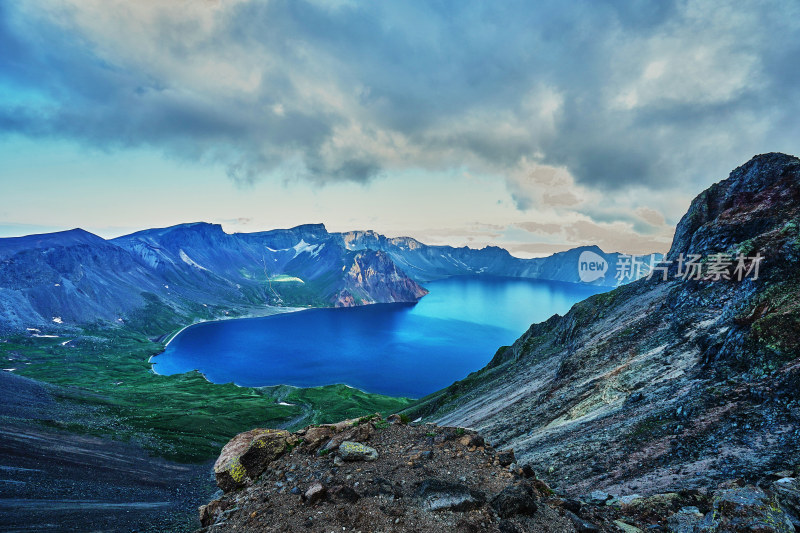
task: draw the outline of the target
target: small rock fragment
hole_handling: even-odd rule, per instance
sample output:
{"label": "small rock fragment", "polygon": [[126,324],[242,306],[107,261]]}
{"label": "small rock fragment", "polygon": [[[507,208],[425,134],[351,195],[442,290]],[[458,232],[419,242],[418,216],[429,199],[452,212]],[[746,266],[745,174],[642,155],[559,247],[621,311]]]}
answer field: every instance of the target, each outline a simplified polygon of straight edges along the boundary
{"label": "small rock fragment", "polygon": [[516,461],[513,448],[506,450],[502,450],[497,453],[497,459],[500,466],[505,467],[510,465]]}
{"label": "small rock fragment", "polygon": [[583,519],[578,516],[574,513],[566,509],[565,514],[572,522],[576,530],[580,533],[596,533],[600,532],[600,528],[594,524]]}
{"label": "small rock fragment", "polygon": [[341,485],[330,488],[329,494],[335,499],[345,501],[349,503],[354,503],[360,499],[360,494],[352,488],[344,485]]}
{"label": "small rock fragment", "polygon": [[638,494],[632,494],[630,495],[620,496],[617,500],[620,504],[629,505],[635,501],[642,499],[642,496]]}
{"label": "small rock fragment", "polygon": [[491,506],[501,518],[509,518],[519,514],[528,515],[533,515],[536,511],[538,507],[537,503],[538,495],[537,491],[528,483],[524,482],[506,486],[491,502]]}
{"label": "small rock fragment", "polygon": [[670,516],[667,521],[667,525],[669,533],[694,533],[699,527],[703,520],[703,515],[699,514],[685,513],[681,511]]}
{"label": "small rock fragment", "polygon": [[614,524],[625,533],[642,533],[642,530],[636,527],[626,523],[619,520],[614,520]]}
{"label": "small rock fragment", "polygon": [[397,483],[387,479],[379,477],[375,477],[372,481],[377,487],[377,494],[388,496],[398,499],[403,497],[402,487]]}
{"label": "small rock fragment", "polygon": [[334,435],[334,429],[327,427],[311,427],[306,430],[304,437],[304,441],[303,448],[310,450],[316,450],[321,445],[329,440]]}
{"label": "small rock fragment", "polygon": [[325,498],[327,491],[325,487],[319,482],[315,482],[309,487],[303,495],[302,498],[308,505],[313,505]]}
{"label": "small rock fragment", "polygon": [[607,500],[611,499],[611,495],[603,491],[595,490],[589,495],[588,502],[594,504],[601,505],[599,504],[604,504]]}
{"label": "small rock fragment", "polygon": [[217,499],[212,501],[206,505],[201,506],[198,508],[200,521],[202,526],[205,527],[214,523],[220,514],[231,506],[231,501]]}
{"label": "small rock fragment", "polygon": [[462,512],[477,509],[485,503],[486,499],[481,492],[472,490],[463,485],[452,483],[437,479],[428,479],[420,483],[415,493],[424,509],[435,511],[444,510]]}
{"label": "small rock fragment", "polygon": [[526,464],[521,467],[521,475],[526,478],[535,478],[536,474],[534,470],[530,464]]}

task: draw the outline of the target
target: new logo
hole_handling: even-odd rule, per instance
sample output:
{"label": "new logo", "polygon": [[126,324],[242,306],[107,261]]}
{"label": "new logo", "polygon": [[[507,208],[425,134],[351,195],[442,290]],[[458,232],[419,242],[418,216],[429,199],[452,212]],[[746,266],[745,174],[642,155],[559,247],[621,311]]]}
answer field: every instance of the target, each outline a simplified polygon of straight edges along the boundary
{"label": "new logo", "polygon": [[608,270],[608,263],[602,256],[590,251],[584,251],[579,255],[578,267],[579,279],[583,282],[589,283],[601,278],[605,277]]}

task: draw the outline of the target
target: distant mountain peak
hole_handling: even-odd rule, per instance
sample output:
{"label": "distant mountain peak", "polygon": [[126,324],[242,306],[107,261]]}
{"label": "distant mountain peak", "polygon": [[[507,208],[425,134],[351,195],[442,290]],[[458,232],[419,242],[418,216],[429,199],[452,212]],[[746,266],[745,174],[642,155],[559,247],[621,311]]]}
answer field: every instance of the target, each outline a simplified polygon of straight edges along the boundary
{"label": "distant mountain peak", "polygon": [[[292,228],[250,233],[226,233],[219,223],[191,222],[160,228],[146,229],[107,241],[82,229],[10,239],[0,239],[0,288],[14,288],[14,294],[0,295],[0,330],[7,324],[18,327],[48,323],[56,315],[71,324],[97,320],[116,320],[142,310],[145,293],[183,316],[212,313],[209,308],[259,312],[264,305],[353,305],[417,300],[427,292],[420,284],[452,276],[479,275],[580,282],[577,254],[567,252],[546,258],[522,259],[495,245],[480,249],[442,245],[430,246],[409,237],[389,238],[373,230],[330,233],[323,223],[302,224]],[[610,276],[592,283],[616,286],[619,282]],[[613,255],[605,255],[611,272],[616,260]],[[73,284],[80,282],[80,287],[65,287],[64,279]],[[302,280],[302,287],[286,280]]]}
{"label": "distant mountain peak", "polygon": [[78,227],[69,230],[65,230],[58,232],[39,234],[40,235],[56,235],[67,236],[84,237],[99,238],[98,236],[88,231]]}
{"label": "distant mountain peak", "polygon": [[19,237],[0,238],[0,242],[7,242],[27,240],[30,241],[52,240],[53,241],[61,239],[68,240],[83,239],[88,238],[101,239],[100,237],[81,228],[75,228],[71,229],[47,233],[35,234]]}
{"label": "distant mountain peak", "polygon": [[183,230],[209,231],[216,232],[224,232],[221,224],[199,221],[197,222],[183,223],[163,228],[161,231],[165,233],[170,231]]}
{"label": "distant mountain peak", "polygon": [[800,164],[800,159],[792,155],[779,152],[768,152],[770,153],[759,154],[754,156],[748,161],[731,172],[731,176],[750,172],[754,170],[760,170],[766,167],[774,167]]}
{"label": "distant mountain peak", "polygon": [[185,232],[190,232],[206,234],[227,235],[220,224],[204,222],[191,222],[178,224],[161,228],[153,228],[141,230],[133,233],[112,239],[112,242],[123,242],[134,239],[160,237],[171,234]]}
{"label": "distant mountain peak", "polygon": [[73,246],[79,244],[103,244],[108,242],[96,235],[80,228],[74,228],[74,229],[42,234],[36,234],[20,237],[0,238],[0,257],[6,257],[23,250],[30,249],[43,249],[57,247]]}
{"label": "distant mountain peak", "polygon": [[302,224],[294,227],[293,230],[315,232],[328,233],[327,229],[324,223],[311,223],[307,224]]}
{"label": "distant mountain peak", "polygon": [[600,254],[606,253],[598,246],[596,245],[588,245],[586,246],[580,246],[575,248],[574,250],[581,251],[581,252],[585,251],[589,251]]}

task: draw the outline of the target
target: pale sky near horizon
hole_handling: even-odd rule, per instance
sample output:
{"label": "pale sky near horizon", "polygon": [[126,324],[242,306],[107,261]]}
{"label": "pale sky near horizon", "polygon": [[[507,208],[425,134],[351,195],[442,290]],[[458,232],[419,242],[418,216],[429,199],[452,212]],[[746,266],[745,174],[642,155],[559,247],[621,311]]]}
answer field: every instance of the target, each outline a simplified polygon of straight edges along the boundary
{"label": "pale sky near horizon", "polygon": [[0,3],[0,237],[81,227],[105,237],[192,221],[219,222],[228,232],[265,230],[321,221],[332,231],[372,229],[390,236],[409,235],[431,244],[502,246],[519,256],[543,255],[580,245],[597,244],[605,250],[639,253],[667,250],[675,227],[693,197],[756,154],[772,151],[800,153],[800,68],[800,3],[789,1],[739,2],[680,1],[438,2],[373,2],[306,0],[220,1],[14,0]]}

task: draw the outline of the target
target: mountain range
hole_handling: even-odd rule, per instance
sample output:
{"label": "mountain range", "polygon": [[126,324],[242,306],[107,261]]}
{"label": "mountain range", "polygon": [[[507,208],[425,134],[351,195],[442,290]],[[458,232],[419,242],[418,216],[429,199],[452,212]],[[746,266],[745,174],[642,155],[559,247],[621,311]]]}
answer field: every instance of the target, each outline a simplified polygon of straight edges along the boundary
{"label": "mountain range", "polygon": [[613,285],[620,283],[608,272],[614,272],[620,260],[620,253],[606,254],[597,247],[581,247],[544,258],[521,259],[496,246],[479,249],[429,246],[409,237],[389,238],[371,231],[331,233],[321,224],[309,224],[283,230],[228,234],[219,225],[200,222],[140,231],[108,241],[81,229],[0,240],[0,330],[94,324],[125,324],[160,333],[196,319],[257,315],[273,312],[275,307],[308,306],[352,306],[375,303],[415,302],[428,292],[421,284],[454,275],[488,275],[579,282],[578,261],[584,251],[606,262],[607,274],[591,283]]}

